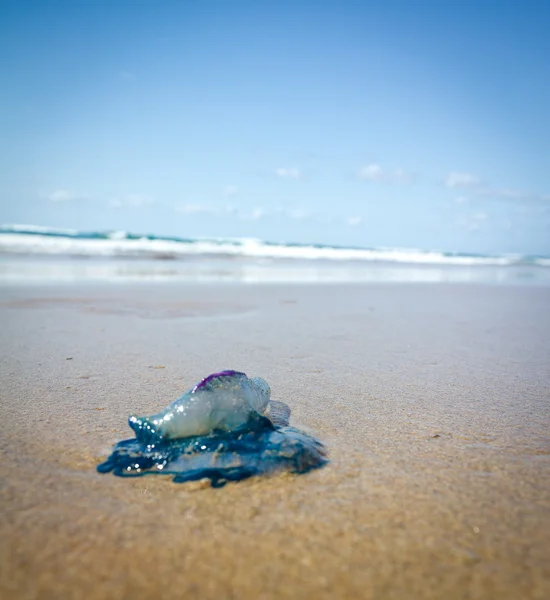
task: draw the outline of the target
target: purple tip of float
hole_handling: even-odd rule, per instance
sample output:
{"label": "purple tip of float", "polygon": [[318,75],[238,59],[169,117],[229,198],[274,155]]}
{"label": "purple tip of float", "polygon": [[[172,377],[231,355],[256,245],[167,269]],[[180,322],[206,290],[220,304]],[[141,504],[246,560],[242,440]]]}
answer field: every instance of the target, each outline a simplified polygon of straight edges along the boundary
{"label": "purple tip of float", "polygon": [[195,386],[194,391],[203,387],[211,381],[216,378],[222,377],[229,376],[241,375],[246,377],[246,374],[244,373],[232,370],[226,370],[211,374],[203,379]]}

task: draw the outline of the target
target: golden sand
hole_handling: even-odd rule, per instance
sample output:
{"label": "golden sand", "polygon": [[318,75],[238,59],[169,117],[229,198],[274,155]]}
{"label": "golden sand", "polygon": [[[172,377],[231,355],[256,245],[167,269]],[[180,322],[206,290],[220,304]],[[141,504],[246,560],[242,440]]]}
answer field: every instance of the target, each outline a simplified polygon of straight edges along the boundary
{"label": "golden sand", "polygon": [[[1,400],[2,411],[0,481],[0,596],[19,599],[184,598],[404,598],[550,598],[550,343],[550,290],[539,288],[432,286],[174,286],[5,288],[0,296]],[[166,476],[122,479],[94,472],[116,442],[132,434],[125,424],[128,413],[157,411],[207,373],[230,367],[267,378],[276,398],[292,407],[292,424],[311,429],[330,447],[330,465],[307,475],[251,479],[216,490],[199,484],[176,485]]]}

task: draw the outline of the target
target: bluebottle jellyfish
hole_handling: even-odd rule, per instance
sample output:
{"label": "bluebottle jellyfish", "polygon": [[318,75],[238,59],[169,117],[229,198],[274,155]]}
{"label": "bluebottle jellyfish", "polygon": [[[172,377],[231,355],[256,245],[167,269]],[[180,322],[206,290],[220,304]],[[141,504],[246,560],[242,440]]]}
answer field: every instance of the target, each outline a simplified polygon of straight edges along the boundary
{"label": "bluebottle jellyfish", "polygon": [[111,456],[96,468],[101,473],[113,472],[116,476],[133,477],[149,474],[170,474],[177,483],[208,479],[213,487],[220,487],[229,481],[237,481],[253,476],[284,471],[303,473],[322,466],[327,462],[325,446],[314,437],[289,425],[290,409],[286,404],[271,400],[269,386],[263,378],[248,378],[244,373],[227,370],[210,375],[191,388],[161,412],[148,417],[130,415],[128,422],[137,437],[116,443]]}

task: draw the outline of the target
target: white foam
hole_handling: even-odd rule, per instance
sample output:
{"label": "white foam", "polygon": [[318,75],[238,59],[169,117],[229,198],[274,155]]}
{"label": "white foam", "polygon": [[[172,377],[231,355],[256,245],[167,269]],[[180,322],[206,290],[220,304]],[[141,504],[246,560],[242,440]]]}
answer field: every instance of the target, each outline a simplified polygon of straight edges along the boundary
{"label": "white foam", "polygon": [[550,257],[527,257],[520,255],[483,256],[445,253],[435,250],[428,251],[414,249],[380,247],[372,249],[274,243],[268,243],[256,238],[220,238],[184,240],[160,238],[153,236],[140,237],[129,235],[126,231],[96,232],[83,233],[73,229],[65,229],[23,224],[0,226],[0,253],[9,254],[40,255],[53,256],[57,255],[97,257],[178,258],[207,256],[228,257],[274,261],[301,260],[307,261],[374,262],[398,264],[471,266],[484,265],[488,266],[531,265],[550,268]]}
{"label": "white foam", "polygon": [[[454,255],[450,256],[436,251],[424,251],[413,249],[364,249],[268,244],[256,239],[224,240],[197,240],[188,242],[146,238],[128,239],[126,232],[114,232],[106,238],[100,239],[68,236],[66,230],[55,236],[36,233],[17,233],[0,233],[0,252],[24,254],[130,257],[183,257],[188,256],[211,255],[271,259],[284,259],[354,261],[367,261],[435,265],[439,264],[464,266],[473,265],[493,265],[502,266],[517,263],[518,259],[514,257],[487,257]],[[537,262],[542,266],[550,266],[550,259],[540,258]]]}

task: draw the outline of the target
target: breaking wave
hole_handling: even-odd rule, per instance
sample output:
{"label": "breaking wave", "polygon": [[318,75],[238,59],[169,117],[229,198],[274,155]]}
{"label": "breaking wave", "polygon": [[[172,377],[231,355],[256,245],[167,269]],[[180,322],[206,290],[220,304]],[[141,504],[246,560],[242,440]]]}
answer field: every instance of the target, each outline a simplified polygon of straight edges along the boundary
{"label": "breaking wave", "polygon": [[446,252],[429,250],[377,247],[379,248],[353,248],[316,244],[312,245],[268,242],[252,238],[214,238],[208,239],[167,237],[151,235],[140,235],[122,231],[100,232],[86,232],[70,229],[60,229],[31,225],[5,225],[0,227],[0,252],[6,254],[102,257],[129,257],[145,259],[182,259],[194,257],[203,257],[287,260],[367,261],[376,262],[431,265],[486,266],[531,265],[550,267],[550,257],[522,255],[484,255]]}

